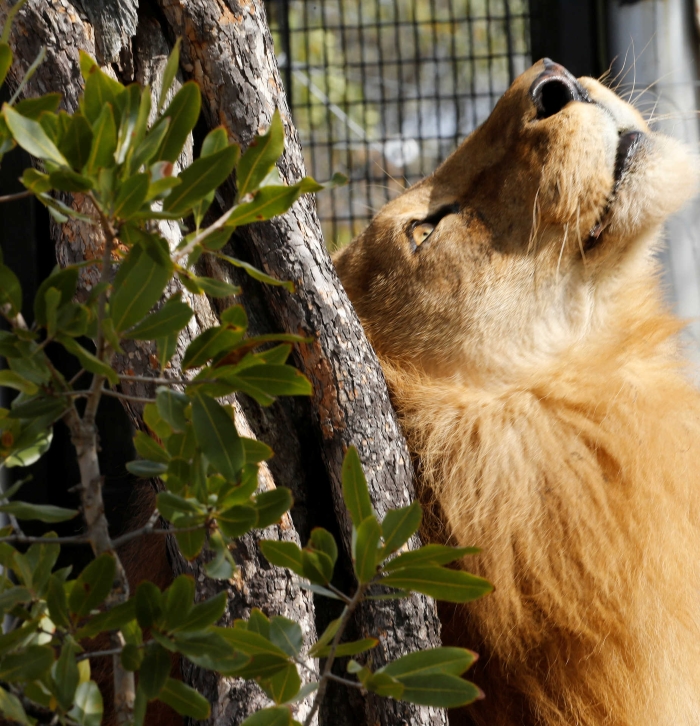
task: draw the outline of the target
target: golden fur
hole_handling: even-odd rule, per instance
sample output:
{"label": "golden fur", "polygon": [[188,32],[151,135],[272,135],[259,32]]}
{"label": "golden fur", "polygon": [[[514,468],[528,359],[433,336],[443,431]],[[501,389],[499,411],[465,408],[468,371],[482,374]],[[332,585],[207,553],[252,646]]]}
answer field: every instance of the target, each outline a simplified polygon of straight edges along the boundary
{"label": "golden fur", "polygon": [[[384,207],[363,234],[336,257],[338,272],[382,361],[409,443],[419,465],[422,501],[431,506],[426,535],[435,540],[482,547],[482,553],[463,565],[494,582],[496,592],[481,601],[442,612],[445,640],[479,650],[481,658],[475,677],[487,698],[455,717],[453,722],[495,726],[681,726],[700,724],[700,632],[698,487],[700,483],[700,396],[687,378],[677,339],[681,327],[661,298],[655,252],[662,222],[694,193],[696,159],[682,145],[650,132],[639,113],[591,78],[575,80],[550,61],[541,61],[515,81],[489,118],[433,174]],[[532,90],[548,73],[561,85],[551,89],[582,95],[539,114]],[[617,148],[627,131],[644,132],[625,163],[616,171]],[[419,247],[411,242],[414,226],[428,217],[435,229]]]}

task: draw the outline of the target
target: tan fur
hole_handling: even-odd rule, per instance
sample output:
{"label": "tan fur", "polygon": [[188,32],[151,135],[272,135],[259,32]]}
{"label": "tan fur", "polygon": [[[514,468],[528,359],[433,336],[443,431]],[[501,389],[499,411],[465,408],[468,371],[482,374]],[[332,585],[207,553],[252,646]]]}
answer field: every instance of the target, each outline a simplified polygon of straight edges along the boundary
{"label": "tan fur", "polygon": [[[496,591],[484,600],[442,612],[446,639],[479,650],[482,658],[475,676],[487,698],[454,721],[488,726],[671,726],[700,724],[700,634],[698,490],[700,482],[700,395],[688,381],[678,350],[679,324],[662,301],[654,255],[662,222],[694,193],[696,159],[677,143],[651,133],[638,113],[593,79],[579,79],[595,103],[573,101],[548,118],[538,118],[528,91],[545,68],[541,61],[517,80],[490,116],[435,173],[381,210],[365,232],[335,259],[339,274],[379,354],[411,448],[419,464],[423,501],[432,509],[427,534],[432,540],[480,546],[483,552],[463,565],[494,582]],[[613,195],[615,158],[621,132],[644,130],[645,138]],[[459,210],[442,218],[429,238],[415,250],[410,243],[410,224],[453,202]],[[605,230],[589,251],[589,234],[600,223]]]}

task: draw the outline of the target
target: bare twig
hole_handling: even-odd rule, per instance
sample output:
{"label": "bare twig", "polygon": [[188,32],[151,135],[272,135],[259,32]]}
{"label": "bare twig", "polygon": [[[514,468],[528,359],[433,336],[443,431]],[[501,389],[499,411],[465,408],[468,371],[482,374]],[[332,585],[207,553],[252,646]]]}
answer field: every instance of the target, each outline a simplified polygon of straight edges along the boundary
{"label": "bare twig", "polygon": [[81,661],[83,660],[109,656],[120,655],[123,649],[121,648],[114,648],[109,650],[97,651],[85,652],[76,656],[76,661]]}
{"label": "bare twig", "polygon": [[[20,534],[0,537],[0,543],[21,544],[48,544],[71,545],[85,545],[90,543],[89,539],[83,535],[68,537],[40,537],[24,535],[20,530]],[[8,515],[13,519],[12,515]]]}
{"label": "bare twig", "polygon": [[343,611],[340,624],[331,644],[329,654],[326,660],[313,705],[302,726],[311,726],[312,720],[320,705],[324,697],[327,684],[329,680],[335,680],[335,678],[331,678],[331,671],[335,658],[336,651],[342,636],[348,624],[353,612],[362,600],[365,593],[371,583],[359,583],[356,591],[351,600],[346,606]]}
{"label": "bare twig", "polygon": [[7,195],[0,196],[0,203],[10,202],[23,199],[34,195],[34,191],[26,190],[25,191]]}
{"label": "bare twig", "polygon": [[354,681],[337,676],[330,672],[327,677],[328,679],[342,684],[345,686],[361,690],[363,689],[363,685],[360,682]]}
{"label": "bare twig", "polygon": [[[175,378],[154,377],[134,375],[124,375],[120,374],[119,376],[120,380],[127,382],[140,382],[152,384],[167,385],[187,385],[195,382],[189,379]],[[196,381],[196,383],[200,383],[203,381]]]}
{"label": "bare twig", "polygon": [[154,398],[134,396],[122,393],[109,389],[103,388],[101,392],[104,396],[112,397],[131,402],[148,404],[149,403],[155,403],[156,399]]}

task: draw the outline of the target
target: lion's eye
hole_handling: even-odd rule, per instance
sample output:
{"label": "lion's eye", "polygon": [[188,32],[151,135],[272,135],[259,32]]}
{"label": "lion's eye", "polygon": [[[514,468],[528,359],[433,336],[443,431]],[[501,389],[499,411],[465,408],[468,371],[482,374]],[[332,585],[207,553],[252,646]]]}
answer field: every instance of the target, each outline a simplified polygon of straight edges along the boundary
{"label": "lion's eye", "polygon": [[426,222],[415,225],[411,232],[413,242],[418,247],[431,235],[435,228],[434,224]]}

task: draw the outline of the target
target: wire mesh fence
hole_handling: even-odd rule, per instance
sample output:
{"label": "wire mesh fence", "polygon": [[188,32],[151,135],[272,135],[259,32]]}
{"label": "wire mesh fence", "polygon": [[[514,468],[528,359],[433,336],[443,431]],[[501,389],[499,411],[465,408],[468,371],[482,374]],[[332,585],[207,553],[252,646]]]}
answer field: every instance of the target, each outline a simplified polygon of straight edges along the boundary
{"label": "wire mesh fence", "polygon": [[457,145],[459,141],[487,117],[495,103],[517,75],[530,65],[529,14],[527,0],[268,0],[268,9],[276,50],[309,172],[321,180],[338,170],[351,179],[346,187],[318,197],[319,213],[328,245],[335,248],[360,232],[377,209],[403,189],[432,171]]}

